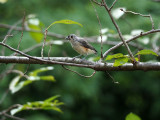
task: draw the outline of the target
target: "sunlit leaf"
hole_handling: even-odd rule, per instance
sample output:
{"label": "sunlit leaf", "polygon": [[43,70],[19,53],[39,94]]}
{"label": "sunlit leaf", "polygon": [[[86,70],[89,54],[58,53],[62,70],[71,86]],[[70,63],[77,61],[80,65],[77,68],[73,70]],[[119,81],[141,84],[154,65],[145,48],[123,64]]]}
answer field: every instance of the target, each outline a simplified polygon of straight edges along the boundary
{"label": "sunlit leaf", "polygon": [[101,29],[101,33],[104,34],[108,32],[110,30],[107,28],[103,28],[105,29]]}
{"label": "sunlit leaf", "polygon": [[[40,31],[42,31],[42,24],[39,19],[35,18],[30,18],[32,19],[28,19],[27,23],[28,21],[28,27],[33,30]],[[34,32],[30,32],[30,34],[34,40],[37,40],[35,41],[39,43],[40,41],[41,43],[42,38],[43,40],[44,35],[42,33]]]}
{"label": "sunlit leaf", "polygon": [[20,106],[14,109],[13,108],[10,112],[12,116],[13,115],[21,111],[22,111],[23,106],[21,104]]}
{"label": "sunlit leaf", "polygon": [[131,35],[133,35],[133,36],[141,34],[141,33],[145,31],[140,29],[139,29],[135,29],[131,31]]}
{"label": "sunlit leaf", "polygon": [[52,76],[40,76],[40,79],[43,80],[55,82],[55,78]]}
{"label": "sunlit leaf", "polygon": [[[9,88],[11,91],[11,93],[14,93],[23,87],[20,85],[18,85],[19,79],[20,81],[21,76],[16,76],[11,82],[9,86]],[[18,87],[15,87],[16,86]]]}
{"label": "sunlit leaf", "polygon": [[[107,35],[102,35],[102,42],[103,42],[107,41],[107,37],[108,39]],[[100,42],[101,42],[101,36],[98,36],[97,41]]]}
{"label": "sunlit leaf", "polygon": [[11,115],[13,115],[21,111],[26,110],[54,110],[60,112],[62,112],[60,108],[58,107],[64,104],[63,102],[59,102],[57,99],[58,96],[59,98],[59,95],[56,96],[54,96],[43,101],[28,102],[26,103],[28,104],[20,105],[20,106],[16,108],[11,110]]}
{"label": "sunlit leaf", "polygon": [[115,61],[113,66],[116,67],[120,66],[128,62],[129,58],[125,57],[121,57],[123,58],[117,58]]}
{"label": "sunlit leaf", "polygon": [[140,61],[139,60],[136,56],[135,59],[136,61]]}
{"label": "sunlit leaf", "polygon": [[9,0],[0,0],[0,3],[4,4],[5,3]]}
{"label": "sunlit leaf", "polygon": [[139,42],[145,45],[149,44],[149,38],[147,37],[143,37],[145,38],[138,39],[138,43]]}
{"label": "sunlit leaf", "polygon": [[117,8],[112,10],[112,14],[115,19],[119,19],[120,17],[124,15],[124,12],[119,9],[123,9],[125,12],[126,8]]}
{"label": "sunlit leaf", "polygon": [[130,39],[134,36],[130,35],[123,35],[123,38],[126,40]]}
{"label": "sunlit leaf", "polygon": [[48,30],[52,25],[60,23],[61,24],[76,24],[82,27],[83,27],[83,25],[77,22],[70,20],[59,20],[61,21],[56,21],[54,22],[50,25],[49,26],[47,29]]}
{"label": "sunlit leaf", "polygon": [[64,42],[61,40],[54,40],[50,43],[57,45],[62,45]]}
{"label": "sunlit leaf", "polygon": [[114,58],[118,58],[123,57],[125,56],[121,53],[119,53],[112,55],[108,55],[106,59],[106,60],[110,60]]}
{"label": "sunlit leaf", "polygon": [[141,120],[141,118],[137,115],[133,113],[129,113],[126,117],[125,120]]}
{"label": "sunlit leaf", "polygon": [[136,55],[147,55],[151,54],[157,56],[158,56],[157,53],[156,53],[151,50],[145,50],[147,49],[139,51]]}
{"label": "sunlit leaf", "polygon": [[45,100],[44,102],[50,102],[54,100],[59,97],[60,97],[60,95],[56,95],[56,96],[51,97]]}
{"label": "sunlit leaf", "polygon": [[38,73],[44,72],[49,70],[53,70],[55,68],[51,66],[48,67],[46,67],[35,70],[29,73],[30,76],[37,76]]}
{"label": "sunlit leaf", "polygon": [[9,88],[11,91],[11,93],[14,93],[18,91],[24,87],[36,81],[40,81],[41,80],[55,82],[55,80],[54,76],[49,75],[47,76],[48,75],[44,76],[38,76],[37,74],[41,72],[44,72],[49,70],[53,70],[53,67],[44,67],[46,68],[41,68],[30,73],[27,80],[20,81],[21,76],[18,76],[13,79],[10,84]]}

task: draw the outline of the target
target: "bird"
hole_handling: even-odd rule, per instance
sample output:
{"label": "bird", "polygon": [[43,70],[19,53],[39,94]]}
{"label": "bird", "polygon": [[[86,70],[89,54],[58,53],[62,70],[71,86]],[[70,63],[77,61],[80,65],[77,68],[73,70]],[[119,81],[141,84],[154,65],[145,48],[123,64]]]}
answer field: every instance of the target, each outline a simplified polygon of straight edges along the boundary
{"label": "bird", "polygon": [[89,55],[93,54],[97,54],[97,50],[86,41],[85,39],[78,37],[74,34],[72,34],[68,35],[65,39],[70,41],[68,42],[70,42],[73,49],[81,55],[74,57],[75,58],[83,56],[85,56],[84,59]]}

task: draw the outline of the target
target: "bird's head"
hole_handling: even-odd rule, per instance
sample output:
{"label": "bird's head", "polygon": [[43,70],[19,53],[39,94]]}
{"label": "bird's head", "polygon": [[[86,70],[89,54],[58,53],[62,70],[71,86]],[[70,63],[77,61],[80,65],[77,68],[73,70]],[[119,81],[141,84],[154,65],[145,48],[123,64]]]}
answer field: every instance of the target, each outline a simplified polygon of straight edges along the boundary
{"label": "bird's head", "polygon": [[77,36],[75,34],[71,34],[64,39],[68,40],[75,40]]}

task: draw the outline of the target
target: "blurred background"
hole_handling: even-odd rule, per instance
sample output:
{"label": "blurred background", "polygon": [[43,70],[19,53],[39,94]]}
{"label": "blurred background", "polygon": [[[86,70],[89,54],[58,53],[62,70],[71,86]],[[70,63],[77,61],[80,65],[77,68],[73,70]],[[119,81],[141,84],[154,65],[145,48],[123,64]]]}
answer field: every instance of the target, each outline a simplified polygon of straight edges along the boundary
{"label": "blurred background", "polygon": [[[55,95],[61,95],[60,100],[66,104],[61,107],[63,114],[55,111],[23,111],[15,115],[30,120],[86,120],[124,120],[126,115],[131,112],[132,112],[138,115],[144,120],[156,120],[160,119],[160,71],[108,71],[114,79],[121,84],[115,84],[106,72],[97,72],[92,78],[85,78],[66,70],[59,65],[54,65],[54,70],[42,73],[46,75],[53,75],[57,79],[55,83],[43,81],[36,82],[26,87],[14,94],[8,93],[4,101],[0,103],[0,111],[14,104],[24,104],[29,101],[41,101]],[[73,33],[83,37],[99,36],[99,24],[93,7],[89,0],[19,0],[21,1],[13,0],[9,0],[5,3],[0,5],[0,23],[13,25],[23,18],[25,10],[26,17],[31,14],[37,15],[34,17],[42,23],[41,30],[45,30],[52,22],[65,19],[72,20],[81,23],[83,27],[76,25],[57,24],[51,27],[48,31],[66,36]],[[119,0],[114,7],[114,9],[122,7],[132,11],[147,15],[151,14],[155,23],[155,28],[158,28],[160,19],[160,3],[149,0]],[[146,31],[151,30],[151,24],[150,19],[128,13],[116,20],[121,30],[123,35],[130,35],[132,30],[141,30]],[[73,57],[78,55],[71,47],[71,45],[67,42],[63,42],[63,44],[53,44],[50,56],[57,57],[68,56]],[[117,35],[116,31],[107,13],[103,7],[95,6],[103,28],[109,30],[109,34]],[[31,33],[24,31],[22,41],[20,47],[20,51],[38,44]],[[9,84],[16,75],[12,73],[0,79],[0,99],[8,91]],[[143,42],[142,38],[134,42],[144,48],[152,49],[152,40],[157,34],[153,34],[148,36],[147,37],[148,41],[146,45],[146,40]],[[13,31],[12,34],[15,35],[7,40],[7,44],[15,48],[16,48],[21,36],[21,32]],[[69,67],[70,69],[75,70],[85,75],[89,75],[92,74],[93,70],[89,69],[73,67]],[[149,55],[141,57],[141,61],[158,61],[158,58]],[[28,52],[29,55],[40,56],[41,47],[40,47]],[[27,65],[20,64],[16,64],[14,68],[24,72],[27,70]],[[126,50],[123,46],[111,52],[111,54],[120,53],[127,54]],[[10,68],[11,64],[0,64],[0,72],[2,73],[9,68]],[[8,29],[0,28],[0,38],[2,41],[7,33]],[[46,67],[46,65],[30,65],[28,72],[42,67]],[[100,56],[100,43],[91,43],[98,51]],[[47,40],[60,40],[64,41],[66,40],[53,37],[49,37],[48,35]],[[113,46],[105,44],[103,47],[103,52]],[[44,49],[44,55],[47,57],[49,46]],[[139,50],[131,45],[131,48],[134,54]],[[6,49],[5,52],[5,56],[14,53]],[[112,4],[113,0],[105,0],[109,6]],[[108,37],[107,40],[120,41],[119,38],[114,39]],[[21,27],[21,24],[17,25]],[[158,41],[156,45],[159,45]],[[1,45],[0,49],[2,49]]]}

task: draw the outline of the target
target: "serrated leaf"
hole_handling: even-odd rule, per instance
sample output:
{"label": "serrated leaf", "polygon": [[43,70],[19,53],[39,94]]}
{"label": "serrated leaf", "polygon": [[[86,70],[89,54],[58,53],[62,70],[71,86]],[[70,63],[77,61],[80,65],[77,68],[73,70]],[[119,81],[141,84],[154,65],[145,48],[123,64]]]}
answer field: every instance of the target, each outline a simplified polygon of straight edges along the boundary
{"label": "serrated leaf", "polygon": [[118,58],[123,57],[125,56],[121,53],[119,53],[112,55],[108,55],[106,59],[106,60],[110,60],[114,58]]}
{"label": "serrated leaf", "polygon": [[137,115],[133,113],[129,113],[126,117],[125,120],[141,120],[141,118]]}
{"label": "serrated leaf", "polygon": [[61,20],[53,22],[51,25],[48,25],[50,26],[46,29],[48,30],[52,25],[60,23],[61,24],[76,24],[82,27],[83,27],[83,25],[77,22],[70,20]]}
{"label": "serrated leaf", "polygon": [[28,102],[27,103],[27,104],[22,105],[17,108],[11,110],[11,115],[13,115],[21,111],[26,110],[41,110],[39,109],[44,110],[54,110],[60,112],[62,112],[60,108],[58,108],[59,106],[64,104],[63,102],[59,102],[59,101],[55,99],[60,96],[57,96],[59,95],[55,96],[54,96],[43,101]]}
{"label": "serrated leaf", "polygon": [[136,55],[147,55],[151,54],[157,56],[158,56],[157,53],[156,53],[151,50],[145,50],[147,49],[139,51]]}
{"label": "serrated leaf", "polygon": [[115,61],[113,66],[116,67],[120,66],[128,62],[129,58],[125,57],[121,57],[123,58],[117,58]]}

